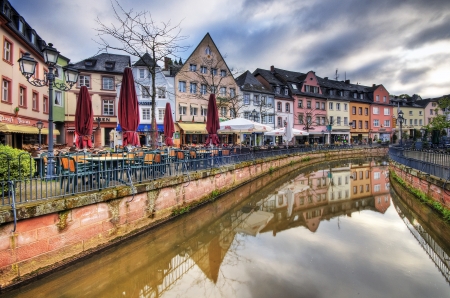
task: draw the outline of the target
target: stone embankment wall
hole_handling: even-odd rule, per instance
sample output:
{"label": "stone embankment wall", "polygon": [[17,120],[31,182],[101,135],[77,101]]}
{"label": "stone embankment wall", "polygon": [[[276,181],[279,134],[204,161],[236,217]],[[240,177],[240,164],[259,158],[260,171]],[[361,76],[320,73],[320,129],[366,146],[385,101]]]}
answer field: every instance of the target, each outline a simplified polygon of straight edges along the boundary
{"label": "stone embankment wall", "polygon": [[419,190],[422,193],[427,197],[441,204],[447,208],[450,208],[450,181],[447,181],[444,190],[444,185],[445,181],[442,179],[425,173],[396,162],[390,160],[390,170],[394,172],[397,176],[403,180],[406,185],[413,189]]}
{"label": "stone embankment wall", "polygon": [[194,206],[214,198],[223,193],[269,173],[276,177],[305,166],[324,161],[360,157],[367,157],[368,153],[375,155],[388,154],[377,149],[355,149],[330,152],[322,152],[287,155],[280,157],[241,163],[236,165],[190,173],[190,180],[186,175],[161,179],[137,185],[137,193],[133,198],[130,187],[124,186],[108,189],[98,192],[18,205],[18,221],[16,231],[12,234],[13,226],[12,211],[8,208],[0,209],[0,289],[13,286],[62,266],[82,257],[116,243],[168,220]]}

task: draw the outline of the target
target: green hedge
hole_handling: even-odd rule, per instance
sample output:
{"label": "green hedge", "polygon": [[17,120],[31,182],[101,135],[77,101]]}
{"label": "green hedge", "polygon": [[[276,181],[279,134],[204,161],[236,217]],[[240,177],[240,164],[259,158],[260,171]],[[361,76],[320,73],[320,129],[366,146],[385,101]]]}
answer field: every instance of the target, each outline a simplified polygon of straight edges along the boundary
{"label": "green hedge", "polygon": [[[9,146],[1,145],[0,143],[0,181],[2,184],[0,187],[4,185],[9,179],[14,180],[31,178],[34,173],[35,169],[35,161],[31,157],[29,153],[23,150],[13,148]],[[9,176],[8,173],[8,166],[9,168]]]}

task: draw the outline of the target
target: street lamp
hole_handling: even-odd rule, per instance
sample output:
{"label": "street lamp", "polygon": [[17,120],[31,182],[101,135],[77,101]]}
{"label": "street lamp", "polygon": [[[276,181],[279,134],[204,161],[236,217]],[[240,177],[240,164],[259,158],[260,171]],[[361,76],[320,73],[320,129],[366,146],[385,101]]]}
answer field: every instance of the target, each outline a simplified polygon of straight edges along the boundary
{"label": "street lamp", "polygon": [[321,131],[322,135],[322,139],[324,145],[325,144],[324,133],[325,135],[325,130],[323,130]]}
{"label": "street lamp", "polygon": [[48,88],[49,99],[48,106],[48,133],[49,137],[48,144],[48,151],[47,174],[47,178],[53,178],[54,171],[53,150],[53,88],[63,91],[68,91],[77,83],[79,71],[70,64],[62,68],[67,82],[59,83],[55,82],[54,69],[57,63],[59,53],[50,42],[47,46],[45,46],[42,52],[44,60],[48,67],[48,72],[46,77],[43,81],[37,78],[32,78],[36,69],[37,61],[31,57],[29,53],[24,53],[22,57],[18,61],[21,73],[27,80],[30,84],[36,87],[42,87],[47,86]]}
{"label": "street lamp", "polygon": [[39,135],[39,150],[41,150],[41,131],[43,127],[43,122],[39,120],[36,124],[37,129],[38,127]]}
{"label": "street lamp", "polygon": [[251,116],[254,122],[255,121],[256,123],[257,111],[255,109],[251,112]]}
{"label": "street lamp", "polygon": [[404,113],[400,110],[398,113],[398,119],[397,119],[400,125],[400,146],[402,146],[402,125],[405,119],[403,117]]}

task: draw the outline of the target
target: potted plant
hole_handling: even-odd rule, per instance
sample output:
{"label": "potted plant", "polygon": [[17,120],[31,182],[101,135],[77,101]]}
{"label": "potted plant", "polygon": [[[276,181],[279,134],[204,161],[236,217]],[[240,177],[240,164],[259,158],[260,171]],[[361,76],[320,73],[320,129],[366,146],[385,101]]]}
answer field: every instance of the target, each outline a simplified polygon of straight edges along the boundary
{"label": "potted plant", "polygon": [[17,116],[20,109],[18,108],[20,107],[16,107],[15,106],[14,111],[15,116]]}

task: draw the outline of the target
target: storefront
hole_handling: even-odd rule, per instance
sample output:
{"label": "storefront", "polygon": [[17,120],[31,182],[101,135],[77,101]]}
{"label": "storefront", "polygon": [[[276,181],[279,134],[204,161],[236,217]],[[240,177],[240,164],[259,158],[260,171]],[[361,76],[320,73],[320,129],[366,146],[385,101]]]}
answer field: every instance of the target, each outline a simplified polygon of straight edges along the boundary
{"label": "storefront", "polygon": [[176,123],[179,128],[180,135],[178,140],[175,138],[174,142],[176,146],[187,145],[196,145],[205,144],[208,134],[205,123],[190,123],[178,122]]}

